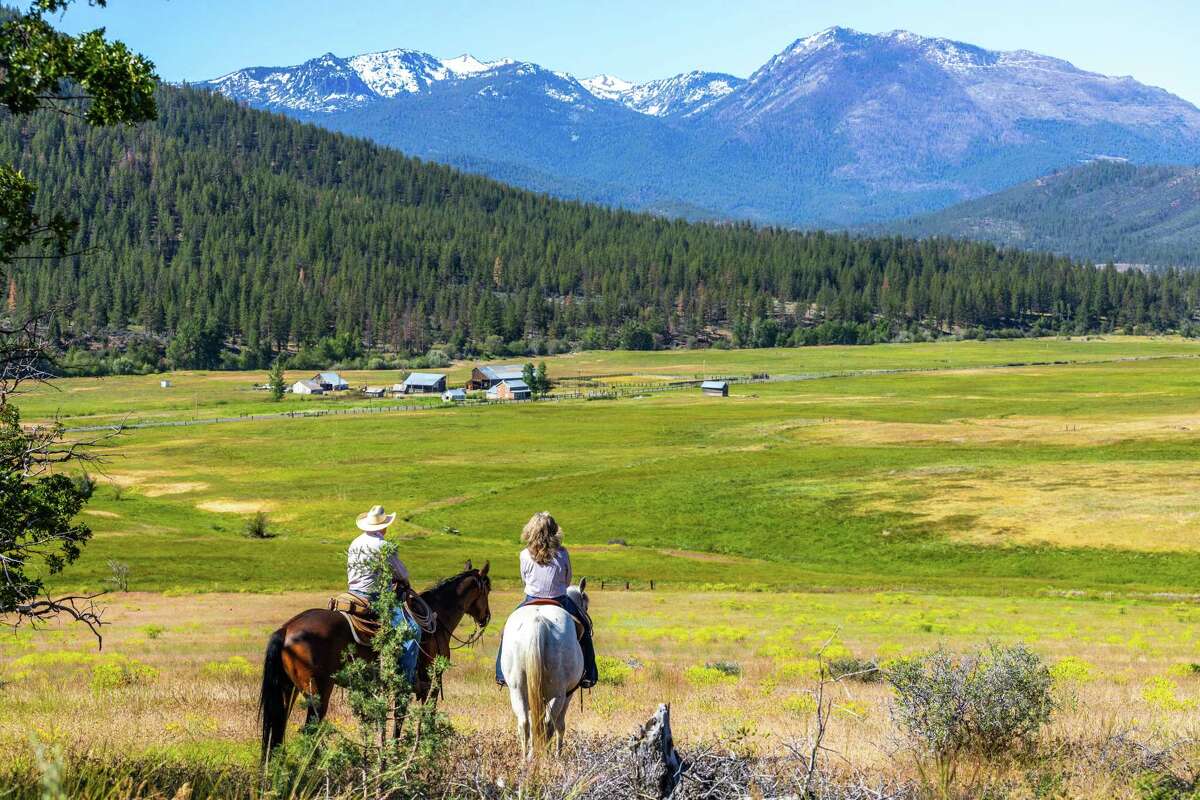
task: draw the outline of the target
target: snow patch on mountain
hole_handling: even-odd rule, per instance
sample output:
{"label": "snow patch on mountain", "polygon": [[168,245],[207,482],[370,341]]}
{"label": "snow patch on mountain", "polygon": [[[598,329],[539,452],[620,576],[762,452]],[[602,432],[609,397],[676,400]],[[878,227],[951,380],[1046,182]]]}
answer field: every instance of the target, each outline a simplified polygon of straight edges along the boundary
{"label": "snow patch on mountain", "polygon": [[612,75],[602,74],[580,80],[579,83],[594,96],[600,99],[610,100],[621,102],[621,97],[627,92],[635,87],[634,83]]}

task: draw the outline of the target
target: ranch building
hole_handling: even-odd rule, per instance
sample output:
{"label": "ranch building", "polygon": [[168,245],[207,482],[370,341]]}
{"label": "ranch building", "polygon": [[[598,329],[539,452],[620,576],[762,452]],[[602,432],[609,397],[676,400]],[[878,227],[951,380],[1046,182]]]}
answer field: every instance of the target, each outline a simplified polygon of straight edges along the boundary
{"label": "ranch building", "polygon": [[291,388],[292,394],[303,395],[319,395],[323,394],[325,390],[321,384],[314,380],[298,380]]}
{"label": "ranch building", "polygon": [[440,393],[446,391],[447,380],[445,374],[413,372],[407,377],[402,384],[405,394],[426,393]]}
{"label": "ranch building", "polygon": [[487,391],[487,399],[492,400],[530,400],[532,395],[530,388],[523,379],[507,379],[498,383]]}
{"label": "ranch building", "polygon": [[370,398],[380,398],[384,397],[386,389],[382,386],[368,386],[363,389],[363,396]]}
{"label": "ranch building", "polygon": [[341,378],[339,374],[335,372],[321,372],[314,376],[311,380],[318,384],[326,391],[338,391],[349,389],[349,384]]}
{"label": "ranch building", "polygon": [[707,396],[715,396],[726,397],[729,393],[729,386],[728,381],[709,380],[702,382],[700,387],[703,394]]}
{"label": "ranch building", "polygon": [[523,367],[519,365],[505,365],[503,366],[479,366],[474,368],[466,388],[470,390],[488,390],[506,380],[523,380]]}
{"label": "ranch building", "polygon": [[458,388],[445,391],[441,395],[443,402],[452,403],[461,402],[465,402],[466,398],[466,394],[465,390]]}

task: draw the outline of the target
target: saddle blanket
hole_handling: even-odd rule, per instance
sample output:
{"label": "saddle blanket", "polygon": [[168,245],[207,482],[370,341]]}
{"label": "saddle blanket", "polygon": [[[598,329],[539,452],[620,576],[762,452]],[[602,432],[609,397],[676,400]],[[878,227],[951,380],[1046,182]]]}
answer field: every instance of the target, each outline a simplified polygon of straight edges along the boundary
{"label": "saddle blanket", "polygon": [[552,598],[534,598],[521,603],[521,607],[528,606],[551,606],[562,608],[575,623],[576,627],[577,638],[582,639],[585,631],[590,627],[590,618],[586,623],[578,617],[571,613],[559,602]]}
{"label": "saddle blanket", "polygon": [[380,622],[368,603],[363,599],[349,592],[344,592],[330,598],[329,609],[341,613],[351,627],[352,636],[355,642],[360,645],[367,645],[380,628]]}

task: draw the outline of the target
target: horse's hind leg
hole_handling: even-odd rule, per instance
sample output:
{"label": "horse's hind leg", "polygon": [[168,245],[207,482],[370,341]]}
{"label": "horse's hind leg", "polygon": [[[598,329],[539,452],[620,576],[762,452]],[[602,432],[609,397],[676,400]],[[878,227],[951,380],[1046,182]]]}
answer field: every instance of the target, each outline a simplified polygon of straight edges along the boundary
{"label": "horse's hind leg", "polygon": [[532,759],[533,751],[531,738],[532,734],[530,712],[526,705],[526,700],[523,688],[517,680],[509,683],[510,695],[510,702],[516,718],[517,731],[521,746],[522,761]]}
{"label": "horse's hind leg", "polygon": [[306,726],[323,721],[327,715],[333,686],[332,680],[327,678],[323,680],[314,679],[310,681],[308,689],[305,693],[307,703]]}
{"label": "horse's hind leg", "polygon": [[565,733],[565,718],[569,705],[570,695],[554,697],[548,705],[547,711],[549,726],[555,737],[556,753],[561,756]]}

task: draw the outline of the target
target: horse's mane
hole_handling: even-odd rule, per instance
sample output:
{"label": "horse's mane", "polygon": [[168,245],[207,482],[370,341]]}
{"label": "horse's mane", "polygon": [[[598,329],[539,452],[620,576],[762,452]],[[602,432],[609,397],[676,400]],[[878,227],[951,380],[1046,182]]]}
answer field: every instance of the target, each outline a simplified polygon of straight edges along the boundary
{"label": "horse's mane", "polygon": [[477,569],[467,569],[455,575],[445,578],[419,594],[428,601],[435,599],[442,599],[441,595],[446,593],[447,589],[457,585],[457,583],[469,576],[477,575]]}

